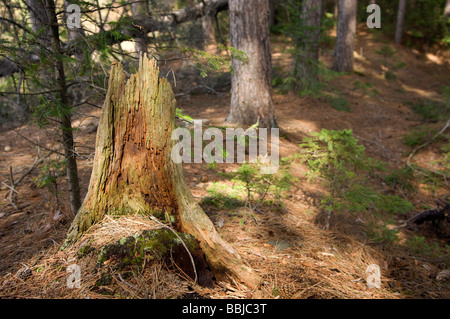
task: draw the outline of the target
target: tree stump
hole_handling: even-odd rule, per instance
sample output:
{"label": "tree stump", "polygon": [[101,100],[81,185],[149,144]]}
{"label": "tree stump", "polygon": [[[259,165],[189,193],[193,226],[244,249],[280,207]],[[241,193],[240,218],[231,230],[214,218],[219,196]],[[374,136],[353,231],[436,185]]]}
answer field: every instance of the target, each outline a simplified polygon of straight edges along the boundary
{"label": "tree stump", "polygon": [[193,198],[186,184],[182,164],[175,164],[171,158],[171,151],[175,141],[171,140],[171,134],[175,127],[175,115],[176,101],[171,87],[167,80],[159,77],[159,70],[154,60],[150,60],[145,55],[140,57],[138,72],[126,80],[121,64],[114,64],[111,69],[108,92],[104,104],[97,132],[95,159],[87,195],[68,232],[65,246],[75,242],[89,227],[98,222],[107,214],[116,213],[127,214],[140,213],[154,216],[159,219],[169,216],[175,229],[192,235],[197,239],[209,265],[213,271],[229,274],[252,288],[257,286],[260,278],[249,267],[245,266],[237,252],[219,236],[212,222]]}

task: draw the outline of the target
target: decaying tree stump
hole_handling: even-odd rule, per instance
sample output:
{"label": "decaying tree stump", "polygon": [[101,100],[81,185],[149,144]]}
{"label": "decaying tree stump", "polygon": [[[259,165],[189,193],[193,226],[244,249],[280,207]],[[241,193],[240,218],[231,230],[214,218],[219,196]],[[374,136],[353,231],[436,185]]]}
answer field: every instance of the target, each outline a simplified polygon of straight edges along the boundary
{"label": "decaying tree stump", "polygon": [[151,215],[159,219],[170,216],[174,229],[193,235],[198,241],[212,270],[230,274],[250,287],[256,287],[260,277],[244,264],[237,252],[219,236],[213,224],[201,208],[194,200],[186,184],[182,164],[175,164],[171,158],[171,150],[175,142],[170,139],[174,127],[176,101],[170,85],[166,79],[159,78],[159,70],[154,60],[141,56],[138,72],[126,81],[122,66],[118,63],[112,66],[109,82],[109,87],[98,127],[96,143],[96,151],[88,193],[69,230],[65,246],[75,242],[91,226],[102,219],[105,214],[116,213],[126,214],[138,212]]}

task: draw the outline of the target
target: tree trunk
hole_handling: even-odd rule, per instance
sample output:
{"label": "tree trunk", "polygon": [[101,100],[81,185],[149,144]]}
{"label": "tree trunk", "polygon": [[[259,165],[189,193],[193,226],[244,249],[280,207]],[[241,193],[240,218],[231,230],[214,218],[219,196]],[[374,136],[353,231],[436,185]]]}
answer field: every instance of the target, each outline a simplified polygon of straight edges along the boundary
{"label": "tree trunk", "polygon": [[444,11],[444,18],[450,18],[450,0],[447,0],[446,3]]}
{"label": "tree trunk", "polygon": [[404,21],[405,17],[406,5],[406,0],[400,0],[399,3],[397,16],[397,20],[395,34],[395,43],[399,44],[402,42],[403,30]]}
{"label": "tree trunk", "polygon": [[168,80],[159,78],[159,71],[154,60],[149,60],[145,56],[140,59],[138,72],[125,81],[125,75],[121,65],[112,65],[108,90],[97,132],[96,151],[90,183],[86,197],[68,232],[66,245],[75,241],[91,226],[102,219],[104,215],[115,212],[148,214],[160,219],[170,215],[174,221],[173,225],[176,229],[190,234],[197,238],[209,264],[213,270],[227,272],[254,288],[260,279],[252,270],[244,265],[240,257],[231,246],[223,241],[210,220],[193,198],[186,184],[182,164],[176,164],[171,158],[171,151],[176,142],[171,140],[171,135],[175,125],[174,121],[176,101]]}
{"label": "tree trunk", "polygon": [[231,46],[246,53],[249,58],[245,63],[233,57],[232,66],[234,71],[232,75],[231,102],[231,110],[227,121],[238,124],[251,125],[259,121],[259,127],[277,127],[273,107],[271,77],[271,61],[269,31],[269,11],[268,0],[255,0],[251,1],[229,0],[230,24],[230,41]]}
{"label": "tree trunk", "polygon": [[215,31],[216,19],[215,12],[209,12],[211,13],[205,15],[202,19],[203,42],[204,50],[209,53],[215,53],[217,46],[217,44],[215,36]]}
{"label": "tree trunk", "polygon": [[69,192],[69,200],[72,212],[75,214],[81,206],[81,201],[77,165],[76,156],[74,152],[74,142],[72,130],[72,124],[70,112],[70,106],[67,89],[64,67],[62,58],[63,54],[61,48],[61,44],[59,36],[58,23],[56,14],[55,5],[53,0],[47,0],[45,8],[49,21],[52,44],[53,58],[56,71],[56,81],[61,105],[57,107],[65,108],[66,110],[60,113],[64,114],[61,119],[62,142],[64,150],[66,166],[66,172],[68,180]]}
{"label": "tree trunk", "polygon": [[356,28],[357,0],[339,0],[338,16],[337,35],[335,47],[335,55],[334,59],[333,70],[341,72],[353,72],[354,58],[353,54]]}
{"label": "tree trunk", "polygon": [[302,25],[301,36],[296,41],[296,48],[294,74],[299,87],[297,89],[302,90],[306,90],[314,86],[318,81],[318,68],[319,50],[320,28],[322,9],[322,0],[303,0],[301,17]]}

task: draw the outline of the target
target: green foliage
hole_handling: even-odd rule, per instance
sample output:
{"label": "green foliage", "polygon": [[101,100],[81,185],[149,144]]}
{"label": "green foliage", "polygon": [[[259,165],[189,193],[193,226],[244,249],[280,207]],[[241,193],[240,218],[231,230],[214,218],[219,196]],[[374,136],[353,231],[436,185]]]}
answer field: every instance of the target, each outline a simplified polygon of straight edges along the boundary
{"label": "green foliage", "polygon": [[425,237],[419,236],[414,236],[413,239],[409,239],[406,241],[406,245],[412,249],[417,253],[418,253],[432,257],[437,257],[448,256],[448,255],[450,251],[450,246],[448,245],[444,245],[444,247],[440,247],[438,243],[434,243],[431,245],[427,244],[426,241]]}
{"label": "green foliage", "polygon": [[270,197],[274,200],[268,202],[280,204],[285,194],[290,188],[292,184],[296,179],[290,174],[289,161],[286,159],[281,159],[278,171],[273,174],[262,174],[261,169],[265,165],[260,162],[252,163],[243,163],[236,171],[229,173],[222,173],[221,175],[233,182],[232,186],[221,183],[215,183],[207,190],[210,195],[203,199],[202,203],[215,206],[219,208],[226,208],[231,209],[244,206],[245,205],[253,211],[266,200]]}
{"label": "green foliage", "polygon": [[371,221],[368,225],[367,230],[367,235],[370,240],[377,243],[392,243],[398,241],[398,236],[399,230],[395,229],[391,229],[387,227],[388,223],[384,221],[378,221],[382,218],[379,218],[379,220],[375,222]]}
{"label": "green foliage", "polygon": [[394,72],[390,71],[386,71],[384,75],[385,79],[388,80],[395,80],[397,77]]}
{"label": "green foliage", "polygon": [[419,102],[412,105],[413,111],[421,117],[423,121],[432,122],[437,122],[442,120],[446,120],[450,115],[450,103],[442,103],[434,101],[428,100],[423,100]]}
{"label": "green foliage", "polygon": [[40,189],[44,187],[48,189],[52,192],[56,192],[57,184],[57,178],[65,174],[65,161],[58,160],[54,160],[42,166],[41,172],[38,177],[36,177],[34,181]]}
{"label": "green foliage", "polygon": [[231,60],[235,59],[244,63],[248,63],[248,56],[246,53],[231,46],[227,48],[220,44],[219,48],[224,51],[229,52],[228,55],[219,55],[207,53],[208,52],[200,50],[190,47],[184,47],[180,50],[182,54],[187,54],[190,58],[198,70],[199,70],[202,77],[207,77],[208,72],[218,72],[221,68],[226,67],[232,72]]}
{"label": "green foliage", "polygon": [[412,130],[407,134],[403,136],[403,141],[407,146],[414,147],[418,146],[423,144],[430,139],[436,134],[436,130],[432,130],[427,126],[423,126],[425,127],[419,127]]}
{"label": "green foliage", "polygon": [[[410,46],[421,47],[424,45],[429,46],[436,44],[447,46],[449,42],[447,42],[450,37],[450,21],[446,20],[443,15],[446,0],[416,0],[407,2],[406,12],[404,26],[406,44]],[[380,34],[392,39],[395,31],[396,23],[397,19],[398,1],[384,0],[376,0],[381,9],[382,23],[382,29],[377,30],[373,29],[374,35]],[[359,1],[358,16],[360,22],[365,22],[367,15],[366,10],[367,6],[367,2]]]}
{"label": "green foliage", "polygon": [[259,163],[244,163],[236,171],[231,174],[231,180],[235,183],[235,187],[242,190],[246,195],[247,206],[251,209],[256,209],[266,197],[269,194],[273,196],[276,201],[280,202],[284,193],[289,190],[292,183],[295,180],[289,172],[288,161],[282,160],[279,170],[273,174],[264,174],[260,172],[264,164]]}
{"label": "green foliage", "polygon": [[354,213],[369,211],[377,213],[385,212],[389,214],[402,214],[411,211],[413,208],[412,204],[397,196],[385,195],[361,184],[352,184],[345,192],[342,197],[337,199],[329,197],[324,200],[323,204],[330,205],[325,208],[331,211],[346,211]]}
{"label": "green foliage", "polygon": [[307,176],[311,179],[321,178],[330,189],[331,193],[322,200],[322,206],[329,211],[340,211],[357,212],[372,211],[378,213],[385,212],[389,214],[404,213],[412,209],[412,204],[396,196],[386,195],[374,190],[368,185],[366,175],[385,170],[385,164],[369,157],[364,154],[364,146],[359,145],[351,130],[335,131],[322,129],[320,133],[314,132],[311,137],[305,138],[302,146],[302,151],[299,156],[306,164],[309,169]]}
{"label": "green foliage", "polygon": [[399,188],[405,191],[414,191],[414,185],[412,184],[414,180],[414,171],[410,167],[405,165],[404,168],[391,170],[389,174],[384,177],[383,179],[386,184],[394,189]]}
{"label": "green foliage", "polygon": [[361,90],[364,94],[373,97],[377,95],[378,95],[378,91],[372,86],[374,85],[368,82],[363,82],[358,80],[353,83],[355,89]]}
{"label": "green foliage", "polygon": [[330,106],[339,111],[348,112],[352,111],[351,110],[349,106],[350,105],[349,101],[340,95],[336,97],[334,96],[328,95],[328,98]]}
{"label": "green foliage", "polygon": [[386,45],[381,48],[382,49],[376,50],[375,49],[375,53],[382,56],[386,60],[393,57],[397,52],[397,50],[393,49],[390,47]]}
{"label": "green foliage", "polygon": [[208,195],[202,200],[202,204],[207,205],[214,206],[220,209],[235,209],[244,206],[246,202],[242,198],[242,194],[224,184],[219,183],[215,183],[207,189]]}
{"label": "green foliage", "polygon": [[329,182],[334,194],[338,194],[347,186],[349,182],[356,179],[358,175],[356,170],[368,170],[379,169],[382,167],[382,163],[364,156],[364,146],[358,144],[358,140],[353,135],[352,130],[336,131],[323,129],[319,132],[313,132],[311,137],[307,137],[300,146],[303,149],[300,156],[304,160],[308,167],[310,177],[320,177]]}

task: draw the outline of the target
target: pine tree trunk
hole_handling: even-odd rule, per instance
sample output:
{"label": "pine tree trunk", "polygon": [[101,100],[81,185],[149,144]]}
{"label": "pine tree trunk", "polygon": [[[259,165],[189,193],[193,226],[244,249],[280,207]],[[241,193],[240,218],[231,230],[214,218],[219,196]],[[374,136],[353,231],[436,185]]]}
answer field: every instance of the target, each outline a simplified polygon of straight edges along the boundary
{"label": "pine tree trunk", "polygon": [[402,42],[403,32],[403,28],[405,16],[406,6],[406,0],[400,0],[399,3],[397,16],[397,20],[395,34],[395,41],[398,45]]}
{"label": "pine tree trunk", "polygon": [[450,0],[447,0],[446,3],[444,11],[444,18],[450,18]]}
{"label": "pine tree trunk", "polygon": [[337,35],[335,47],[335,55],[333,67],[333,70],[341,72],[353,72],[354,60],[353,51],[354,53],[356,26],[357,0],[339,0],[338,16]]}
{"label": "pine tree trunk", "polygon": [[216,38],[215,36],[215,32],[216,18],[214,12],[210,12],[203,17],[202,20],[203,42],[204,50],[209,53],[215,53],[217,46]]}
{"label": "pine tree trunk", "polygon": [[145,56],[140,59],[138,72],[125,81],[125,75],[121,65],[112,65],[108,90],[97,132],[96,151],[90,183],[86,197],[68,232],[66,245],[76,241],[87,229],[106,215],[114,212],[150,214],[160,219],[169,214],[176,221],[172,223],[177,230],[193,235],[199,242],[209,264],[213,270],[227,272],[252,287],[256,286],[259,280],[252,270],[245,266],[236,251],[221,239],[213,224],[193,198],[186,184],[182,165],[174,163],[170,155],[175,142],[170,139],[175,126],[174,120],[176,102],[168,80],[159,78],[159,71],[154,60],[149,60]]}
{"label": "pine tree trunk", "polygon": [[[56,13],[55,4],[53,0],[28,0],[27,3],[30,13],[33,31],[39,32],[39,40],[41,48],[51,48],[52,55],[49,57],[53,61],[54,69],[57,71],[55,76],[57,88],[61,105],[56,107],[63,108],[60,127],[62,135],[62,145],[63,145],[68,183],[68,188],[69,200],[72,212],[75,214],[81,206],[80,190],[79,185],[77,163],[75,152],[72,128],[72,122],[70,112],[67,111],[70,107],[67,89],[65,73],[62,57],[63,56]],[[50,82],[50,77],[46,79]]]}
{"label": "pine tree trunk", "polygon": [[294,74],[298,84],[298,90],[306,90],[313,87],[318,81],[318,68],[320,32],[320,28],[322,9],[322,0],[303,0],[301,17],[302,24],[301,37],[296,40],[296,48]]}
{"label": "pine tree trunk", "polygon": [[229,0],[230,24],[230,41],[231,46],[246,53],[249,60],[245,63],[234,58],[232,62],[233,71],[232,76],[231,101],[231,109],[228,121],[232,123],[247,125],[251,125],[259,121],[259,127],[277,127],[273,107],[271,77],[271,61],[269,31],[269,11],[268,0],[254,0],[250,1],[234,0]]}

